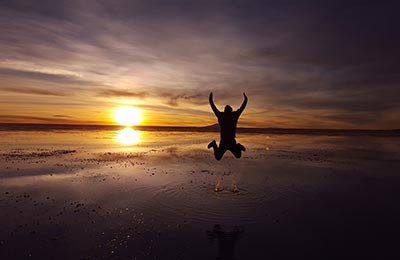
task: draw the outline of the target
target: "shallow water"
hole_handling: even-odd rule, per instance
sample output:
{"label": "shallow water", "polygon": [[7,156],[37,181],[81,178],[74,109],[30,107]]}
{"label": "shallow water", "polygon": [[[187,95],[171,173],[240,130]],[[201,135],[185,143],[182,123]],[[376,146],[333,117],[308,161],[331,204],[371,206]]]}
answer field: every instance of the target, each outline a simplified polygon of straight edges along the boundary
{"label": "shallow water", "polygon": [[228,152],[221,161],[216,161],[206,144],[219,136],[215,133],[195,133],[155,131],[60,131],[2,131],[0,142],[0,220],[2,224],[0,231],[0,255],[1,259],[128,259],[217,259],[255,259],[303,257],[312,258],[335,258],[349,255],[361,257],[372,256],[392,256],[396,254],[395,243],[389,237],[399,231],[398,221],[400,214],[396,201],[399,196],[400,143],[399,138],[381,137],[239,134],[237,139],[248,148],[239,161]]}

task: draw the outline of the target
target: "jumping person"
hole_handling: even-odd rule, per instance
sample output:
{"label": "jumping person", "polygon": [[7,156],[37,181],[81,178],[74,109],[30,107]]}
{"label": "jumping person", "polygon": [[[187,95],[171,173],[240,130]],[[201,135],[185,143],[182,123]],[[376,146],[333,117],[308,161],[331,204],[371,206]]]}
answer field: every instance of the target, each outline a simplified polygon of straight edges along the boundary
{"label": "jumping person", "polygon": [[227,150],[231,151],[233,155],[237,158],[241,158],[241,152],[245,151],[245,147],[239,143],[236,143],[235,137],[237,124],[239,117],[245,108],[247,103],[248,98],[244,92],[244,101],[239,109],[235,111],[232,111],[232,106],[226,105],[223,112],[219,111],[215,105],[213,101],[213,95],[211,91],[209,98],[210,105],[218,120],[220,128],[220,142],[218,148],[216,141],[214,140],[208,144],[208,149],[213,148],[214,150],[214,155],[217,160],[221,159]]}

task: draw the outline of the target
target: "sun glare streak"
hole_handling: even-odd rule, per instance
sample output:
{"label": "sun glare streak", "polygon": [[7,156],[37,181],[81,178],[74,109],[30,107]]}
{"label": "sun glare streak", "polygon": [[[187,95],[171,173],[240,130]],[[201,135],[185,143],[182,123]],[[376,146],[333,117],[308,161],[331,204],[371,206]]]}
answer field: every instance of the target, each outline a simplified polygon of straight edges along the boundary
{"label": "sun glare streak", "polygon": [[130,128],[125,128],[121,130],[118,130],[116,134],[116,139],[120,144],[127,145],[132,145],[140,142],[141,138],[141,132],[137,130],[134,130]]}
{"label": "sun glare streak", "polygon": [[114,119],[119,125],[126,126],[132,126],[140,124],[142,122],[143,118],[142,112],[138,109],[134,107],[130,106],[124,106],[117,108],[114,113]]}

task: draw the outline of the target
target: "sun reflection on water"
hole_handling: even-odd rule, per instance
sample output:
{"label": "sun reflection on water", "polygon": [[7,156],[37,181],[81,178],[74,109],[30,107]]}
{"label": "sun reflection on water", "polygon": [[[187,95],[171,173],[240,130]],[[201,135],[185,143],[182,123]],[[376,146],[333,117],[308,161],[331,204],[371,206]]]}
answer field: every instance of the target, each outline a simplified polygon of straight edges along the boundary
{"label": "sun reflection on water", "polygon": [[141,131],[135,130],[131,128],[128,127],[121,130],[118,130],[116,134],[116,140],[121,144],[126,145],[130,145],[137,144],[141,139]]}

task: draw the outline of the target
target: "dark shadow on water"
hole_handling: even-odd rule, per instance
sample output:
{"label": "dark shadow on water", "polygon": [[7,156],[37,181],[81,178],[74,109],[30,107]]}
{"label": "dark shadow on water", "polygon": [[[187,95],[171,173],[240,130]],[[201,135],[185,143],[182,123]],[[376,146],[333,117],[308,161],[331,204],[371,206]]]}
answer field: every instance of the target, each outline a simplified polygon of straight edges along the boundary
{"label": "dark shadow on water", "polygon": [[224,230],[219,224],[215,224],[212,230],[205,231],[210,243],[213,243],[216,238],[218,242],[218,255],[215,259],[226,260],[235,260],[235,247],[237,243],[238,239],[242,237],[244,232],[244,227],[235,227],[229,231]]}

